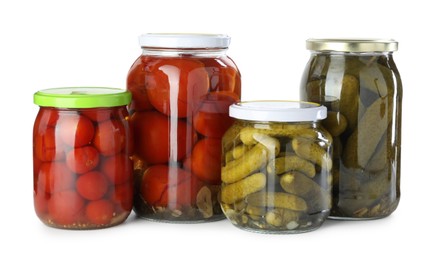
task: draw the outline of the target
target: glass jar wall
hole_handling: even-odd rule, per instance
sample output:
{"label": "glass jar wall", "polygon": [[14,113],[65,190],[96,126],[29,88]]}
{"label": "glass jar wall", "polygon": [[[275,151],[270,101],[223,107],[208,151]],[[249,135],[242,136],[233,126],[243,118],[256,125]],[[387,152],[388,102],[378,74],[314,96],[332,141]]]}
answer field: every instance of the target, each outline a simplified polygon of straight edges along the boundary
{"label": "glass jar wall", "polygon": [[335,39],[312,39],[307,41],[307,47],[311,52],[311,57],[306,67],[301,84],[301,99],[321,103],[328,107],[328,117],[324,122],[324,127],[334,136],[333,163],[333,205],[331,213],[331,218],[348,219],[368,219],[385,217],[392,213],[397,207],[400,196],[400,168],[402,82],[398,71],[393,59],[393,51],[397,51],[397,42],[390,40],[357,40]]}
{"label": "glass jar wall", "polygon": [[122,223],[131,212],[133,201],[133,171],[132,162],[129,157],[132,151],[132,141],[127,119],[128,113],[126,107],[132,96],[123,90],[104,88],[62,88],[38,91],[35,95],[35,103],[41,107],[34,123],[33,136],[34,189],[34,205],[37,216],[47,225],[58,228],[73,229],[93,229],[109,227]]}
{"label": "glass jar wall", "polygon": [[240,74],[235,64],[226,54],[230,38],[224,35],[170,34],[146,34],[139,37],[143,53],[134,63],[128,72],[127,89],[132,92],[133,100],[129,107],[130,121],[135,137],[134,164],[135,185],[134,210],[141,217],[154,220],[173,222],[198,222],[222,219],[223,217],[217,198],[220,189],[221,137],[234,121],[228,115],[228,106],[240,100],[241,90]]}

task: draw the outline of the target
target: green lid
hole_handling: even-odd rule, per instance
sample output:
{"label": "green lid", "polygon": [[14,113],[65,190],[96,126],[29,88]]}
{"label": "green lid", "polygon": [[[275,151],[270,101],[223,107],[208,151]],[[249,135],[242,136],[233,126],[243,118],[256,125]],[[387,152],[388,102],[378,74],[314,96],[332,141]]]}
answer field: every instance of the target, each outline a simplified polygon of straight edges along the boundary
{"label": "green lid", "polygon": [[34,104],[45,107],[70,108],[85,108],[108,107],[124,106],[130,103],[131,99],[131,93],[121,89],[101,87],[69,87],[65,88],[59,88],[47,89],[39,91],[34,94]]}

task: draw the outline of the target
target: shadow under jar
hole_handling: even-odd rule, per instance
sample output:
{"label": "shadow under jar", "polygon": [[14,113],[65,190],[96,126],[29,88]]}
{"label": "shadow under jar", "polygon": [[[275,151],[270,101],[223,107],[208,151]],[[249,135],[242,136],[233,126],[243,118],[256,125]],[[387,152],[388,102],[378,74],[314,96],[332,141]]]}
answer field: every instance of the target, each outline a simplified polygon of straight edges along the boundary
{"label": "shadow under jar", "polygon": [[238,102],[230,107],[230,115],[236,119],[235,123],[225,134],[223,140],[222,185],[220,200],[222,208],[226,216],[235,226],[246,230],[264,233],[299,233],[314,230],[320,227],[329,214],[331,203],[331,174],[332,160],[330,151],[332,139],[328,132],[320,125],[320,121],[326,117],[326,108],[318,104],[305,102],[269,101]]}
{"label": "shadow under jar", "polygon": [[370,219],[381,218],[389,215],[397,208],[400,197],[400,165],[401,131],[402,87],[401,78],[393,59],[393,52],[397,50],[398,43],[393,40],[314,39],[308,39],[307,47],[311,52],[311,57],[306,67],[301,84],[301,99],[321,103],[328,107],[328,117],[323,123],[325,127],[333,136],[333,205],[330,218],[343,219]]}
{"label": "shadow under jar", "polygon": [[241,89],[240,74],[235,64],[226,54],[230,38],[224,35],[180,34],[147,34],[140,36],[142,54],[131,67],[127,79],[127,89],[132,92],[132,102],[129,107],[130,121],[135,136],[134,166],[135,184],[134,209],[137,215],[146,219],[169,222],[205,222],[224,218],[217,199],[221,182],[221,138],[233,122],[228,113],[229,106],[240,100]]}
{"label": "shadow under jar", "polygon": [[131,211],[133,202],[133,166],[130,158],[132,151],[132,141],[127,118],[128,114],[126,106],[131,101],[131,94],[121,89],[86,87],[75,87],[42,90],[34,94],[34,102],[41,107],[34,123],[33,136],[34,193],[34,204],[36,213],[42,222],[52,227],[68,229],[95,229],[109,227],[122,223],[127,218]]}

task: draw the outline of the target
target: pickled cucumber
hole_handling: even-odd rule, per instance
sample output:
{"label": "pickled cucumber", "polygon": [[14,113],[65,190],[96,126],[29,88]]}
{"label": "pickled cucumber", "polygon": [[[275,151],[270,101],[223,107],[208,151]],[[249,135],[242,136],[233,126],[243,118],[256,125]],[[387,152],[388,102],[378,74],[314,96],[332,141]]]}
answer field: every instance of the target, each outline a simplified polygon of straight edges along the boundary
{"label": "pickled cucumber", "polygon": [[[280,176],[291,171],[297,171],[306,178],[321,182],[330,190],[330,183],[326,183],[327,176],[331,158],[327,154],[333,138],[322,126],[311,123],[296,124],[280,123],[246,123],[235,138],[241,142],[231,142],[232,146],[223,149],[223,154],[227,158],[223,163],[221,174],[222,186],[220,199],[224,212],[232,222],[239,226],[257,229],[282,230],[309,230],[320,225],[327,216],[330,205],[326,202],[326,208],[320,207],[320,199],[316,197],[317,202],[312,198],[299,196],[285,191],[280,184]],[[298,155],[296,150],[307,156],[318,156],[318,159],[314,159],[320,166],[315,165],[313,161]],[[306,191],[307,193],[318,194],[318,187],[312,186],[316,191]],[[291,142],[297,139],[301,139],[303,143],[295,145]],[[330,196],[327,196],[326,200],[330,200]],[[304,147],[306,141],[307,147]]]}
{"label": "pickled cucumber", "polygon": [[386,194],[390,191],[391,187],[392,184],[387,170],[385,170],[381,172],[374,175],[375,176],[371,176],[370,180],[361,184],[361,192],[364,194],[366,198],[371,199],[377,199],[381,197],[382,195]]}
{"label": "pickled cucumber", "polygon": [[343,77],[341,90],[340,97],[340,103],[339,110],[345,117],[347,120],[348,126],[352,131],[356,126],[358,121],[359,115],[361,108],[361,104],[359,94],[359,81],[356,77],[351,75],[345,74]]}
{"label": "pickled cucumber", "polygon": [[332,147],[333,145],[333,159],[335,160],[339,160],[341,158],[343,147],[340,137],[335,137],[333,140]]}
{"label": "pickled cucumber", "polygon": [[383,99],[378,99],[369,107],[367,109],[364,115],[361,119],[357,127],[348,139],[343,152],[343,162],[346,167],[351,168],[364,168],[375,151],[377,146],[391,121],[392,117],[388,112],[388,108],[387,101]]}
{"label": "pickled cucumber", "polygon": [[287,209],[297,211],[306,211],[308,207],[306,202],[301,198],[295,195],[281,192],[259,192],[251,194],[247,198],[247,202],[249,205],[258,207],[279,208]]}
{"label": "pickled cucumber", "polygon": [[267,167],[267,171],[269,174],[274,173],[279,175],[280,174],[293,170],[301,172],[311,178],[315,176],[316,174],[315,166],[310,162],[295,155],[288,155],[283,157],[279,157],[273,160],[269,161]]}
{"label": "pickled cucumber", "polygon": [[279,140],[273,137],[271,137],[267,135],[259,133],[255,133],[254,136],[255,140],[260,144],[264,146],[268,151],[268,155],[270,159],[271,159],[277,156],[280,152],[280,144]]}
{"label": "pickled cucumber", "polygon": [[324,93],[325,84],[325,80],[323,79],[318,79],[320,80],[315,80],[308,82],[306,86],[306,90],[310,97],[313,102],[318,102],[318,104],[321,100],[321,98]]}
{"label": "pickled cucumber", "polygon": [[244,127],[242,123],[235,123],[227,130],[222,139],[222,142],[224,150],[227,151],[233,147],[237,146],[241,141],[239,137],[240,128],[241,129]]}
{"label": "pickled cucumber", "polygon": [[267,223],[276,227],[285,226],[289,223],[298,221],[301,214],[300,212],[286,209],[278,208],[271,210],[266,213],[265,218]]}
{"label": "pickled cucumber", "polygon": [[297,155],[318,165],[326,170],[330,171],[332,167],[332,160],[327,151],[316,143],[311,140],[297,137],[292,140],[292,146]]}
{"label": "pickled cucumber", "polygon": [[387,97],[391,91],[389,91],[394,84],[392,76],[392,73],[390,69],[378,64],[371,66],[365,66],[361,68],[360,74],[359,78],[361,87],[369,90],[374,93],[376,93],[378,97],[383,98]]}
{"label": "pickled cucumber", "polygon": [[266,135],[272,137],[287,137],[292,138],[300,136],[313,139],[317,138],[318,134],[317,134],[316,130],[314,130],[310,124],[272,124],[266,128],[262,128],[246,127],[240,130],[240,138],[242,142],[246,145],[254,145],[258,143],[257,137],[261,134]]}
{"label": "pickled cucumber", "polygon": [[304,175],[298,172],[290,172],[283,175],[280,180],[280,185],[285,191],[298,196],[305,199],[310,208],[313,212],[330,209],[330,202],[331,198],[329,193],[315,182],[311,179]]}
{"label": "pickled cucumber", "polygon": [[227,164],[221,169],[221,176],[222,182],[227,183],[233,183],[238,181],[246,177],[252,173],[260,169],[265,166],[268,160],[267,149],[261,144],[257,144],[243,156],[236,160],[231,161]]}
{"label": "pickled cucumber", "polygon": [[374,153],[370,159],[366,167],[365,166],[365,170],[372,172],[376,172],[380,171],[388,166],[388,157],[389,159],[388,150],[389,152],[387,141],[386,143],[387,138],[386,134],[384,134]]}
{"label": "pickled cucumber", "polygon": [[225,153],[225,162],[227,163],[231,161],[239,158],[252,148],[252,146],[247,146],[242,144],[235,147],[231,150]]}
{"label": "pickled cucumber", "polygon": [[230,204],[234,203],[243,199],[250,194],[258,191],[264,188],[266,184],[266,176],[262,173],[256,173],[237,182],[223,186],[221,190],[221,200],[223,203]]}
{"label": "pickled cucumber", "polygon": [[[342,217],[368,218],[385,216],[391,213],[397,205],[400,194],[399,188],[400,178],[400,154],[401,102],[402,88],[400,76],[390,54],[386,55],[327,55],[330,59],[330,63],[318,62],[317,55],[313,55],[301,85],[301,98],[308,101],[320,101],[321,104],[326,105],[325,99],[330,96],[339,96],[339,109],[328,108],[328,118],[322,123],[329,132],[334,136],[333,147],[333,197],[334,203],[331,215]],[[341,114],[348,121],[344,131],[339,123],[334,120]],[[343,75],[341,83],[335,86],[337,75]],[[322,70],[322,77],[318,74]],[[307,199],[307,204],[312,203]]]}
{"label": "pickled cucumber", "polygon": [[322,125],[327,129],[330,134],[334,137],[338,136],[346,130],[347,126],[347,120],[340,112],[330,111],[327,113],[327,117],[326,119],[322,121]]}
{"label": "pickled cucumber", "polygon": [[[359,59],[362,57],[348,56],[345,59],[344,69],[344,73],[347,74],[349,74],[356,77],[359,77],[360,72],[360,68],[363,66],[366,66],[367,62],[368,61],[362,60]],[[369,57],[369,59],[371,58],[373,57]]]}
{"label": "pickled cucumber", "polygon": [[266,214],[267,210],[265,207],[256,207],[251,205],[247,205],[245,209],[245,212],[252,217],[261,217]]}

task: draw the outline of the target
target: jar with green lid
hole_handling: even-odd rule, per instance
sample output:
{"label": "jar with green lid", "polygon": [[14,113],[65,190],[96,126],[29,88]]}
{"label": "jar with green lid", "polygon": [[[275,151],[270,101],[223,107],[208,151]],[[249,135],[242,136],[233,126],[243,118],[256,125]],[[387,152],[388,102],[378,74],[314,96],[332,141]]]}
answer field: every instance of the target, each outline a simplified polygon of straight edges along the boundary
{"label": "jar with green lid", "polygon": [[323,123],[325,127],[333,137],[333,204],[330,217],[340,219],[368,219],[381,218],[389,215],[397,208],[400,197],[401,110],[402,106],[402,84],[399,72],[393,59],[393,52],[397,50],[398,44],[395,40],[353,39],[308,39],[306,48],[311,51],[311,56],[305,70],[301,84],[301,99],[321,103],[328,107],[328,118]]}
{"label": "jar with green lid", "polygon": [[34,104],[41,106],[34,123],[33,136],[34,190],[34,205],[36,213],[42,222],[49,226],[67,229],[95,229],[113,226],[121,223],[127,218],[131,211],[133,202],[133,167],[130,158],[132,151],[132,138],[127,120],[128,114],[126,106],[131,100],[131,94],[125,90],[110,88],[82,87],[58,88],[41,90],[34,94]]}
{"label": "jar with green lid", "polygon": [[234,118],[235,122],[224,135],[223,140],[222,171],[221,169],[222,187],[220,197],[221,206],[227,218],[238,228],[265,233],[299,233],[316,229],[322,224],[329,214],[331,203],[331,177],[330,172],[332,165],[331,148],[332,136],[320,125],[320,121],[326,117],[326,107],[314,103],[282,101],[252,101],[230,105],[229,115]]}

